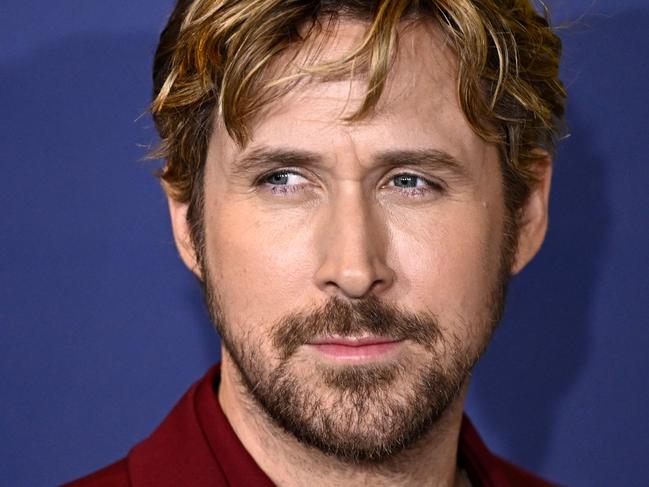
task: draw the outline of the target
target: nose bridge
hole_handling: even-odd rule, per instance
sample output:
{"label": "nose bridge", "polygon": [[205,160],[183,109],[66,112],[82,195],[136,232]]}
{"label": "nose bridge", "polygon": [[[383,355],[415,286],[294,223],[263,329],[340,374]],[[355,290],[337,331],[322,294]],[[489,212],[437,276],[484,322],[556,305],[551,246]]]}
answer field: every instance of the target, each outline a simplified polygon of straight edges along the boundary
{"label": "nose bridge", "polygon": [[386,263],[387,249],[387,229],[376,209],[363,190],[362,185],[359,181],[348,180],[341,183],[339,188],[331,199],[327,209],[326,223],[323,227],[323,233],[320,237],[321,253],[321,262],[316,277],[319,286],[328,292],[341,294],[349,298],[361,298],[372,292],[376,293],[389,287],[393,279],[392,274]]}
{"label": "nose bridge", "polygon": [[351,182],[338,196],[332,204],[330,219],[330,227],[334,236],[332,253],[350,266],[358,266],[374,259],[375,250],[372,244],[371,234],[379,233],[372,215],[372,211],[361,190]]}

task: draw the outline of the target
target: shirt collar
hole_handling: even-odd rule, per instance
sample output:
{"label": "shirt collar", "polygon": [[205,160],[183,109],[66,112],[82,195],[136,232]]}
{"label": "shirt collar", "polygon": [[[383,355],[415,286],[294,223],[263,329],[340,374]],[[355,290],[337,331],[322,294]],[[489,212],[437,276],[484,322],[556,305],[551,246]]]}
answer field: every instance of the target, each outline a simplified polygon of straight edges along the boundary
{"label": "shirt collar", "polygon": [[[190,485],[197,487],[224,485],[232,487],[243,487],[253,485],[257,487],[272,487],[273,483],[244,448],[227,419],[218,401],[214,386],[219,381],[220,369],[218,363],[208,371],[202,379],[192,386],[158,428],[145,440],[132,449],[128,457],[129,473],[133,487],[170,487],[180,485]],[[509,484],[502,470],[499,459],[488,450],[470,421],[465,414],[460,430],[458,450],[458,463],[467,473],[472,485],[493,486],[503,487]]]}

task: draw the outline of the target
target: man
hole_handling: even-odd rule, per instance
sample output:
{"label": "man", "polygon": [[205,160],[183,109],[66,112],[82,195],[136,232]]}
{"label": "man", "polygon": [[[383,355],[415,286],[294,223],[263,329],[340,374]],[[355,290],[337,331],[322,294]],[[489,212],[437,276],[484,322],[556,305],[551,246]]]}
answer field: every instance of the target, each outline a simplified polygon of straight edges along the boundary
{"label": "man", "polygon": [[160,176],[168,196],[174,236],[181,258],[203,285],[209,311],[222,339],[222,362],[194,385],[159,428],[121,461],[71,485],[196,486],[221,485],[436,485],[548,485],[489,453],[462,411],[470,373],[502,315],[508,279],[532,259],[545,237],[553,145],[562,116],[565,93],[557,77],[560,42],[526,0],[382,1],[180,0],[162,34],[155,61],[153,114],[162,139],[160,154],[167,162]]}

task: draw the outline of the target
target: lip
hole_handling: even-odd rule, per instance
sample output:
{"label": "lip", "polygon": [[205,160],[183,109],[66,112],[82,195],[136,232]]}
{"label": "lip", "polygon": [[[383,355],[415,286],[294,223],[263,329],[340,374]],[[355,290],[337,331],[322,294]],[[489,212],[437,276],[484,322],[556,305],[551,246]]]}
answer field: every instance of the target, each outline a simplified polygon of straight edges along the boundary
{"label": "lip", "polygon": [[346,361],[373,360],[386,358],[393,354],[403,340],[384,337],[368,336],[370,337],[328,337],[315,340],[308,344],[311,348],[330,359]]}

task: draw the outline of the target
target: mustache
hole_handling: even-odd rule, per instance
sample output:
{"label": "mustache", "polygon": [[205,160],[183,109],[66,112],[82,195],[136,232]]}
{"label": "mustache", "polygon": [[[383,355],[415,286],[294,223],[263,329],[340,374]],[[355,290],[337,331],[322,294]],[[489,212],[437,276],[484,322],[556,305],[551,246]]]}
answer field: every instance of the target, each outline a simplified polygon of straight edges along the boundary
{"label": "mustache", "polygon": [[413,313],[394,305],[385,303],[373,296],[358,301],[350,301],[335,297],[328,300],[324,305],[312,310],[288,315],[275,324],[272,331],[273,343],[284,360],[294,354],[299,347],[317,338],[332,336],[351,336],[376,335],[396,340],[410,340],[430,349],[443,337],[437,318],[430,312]]}

